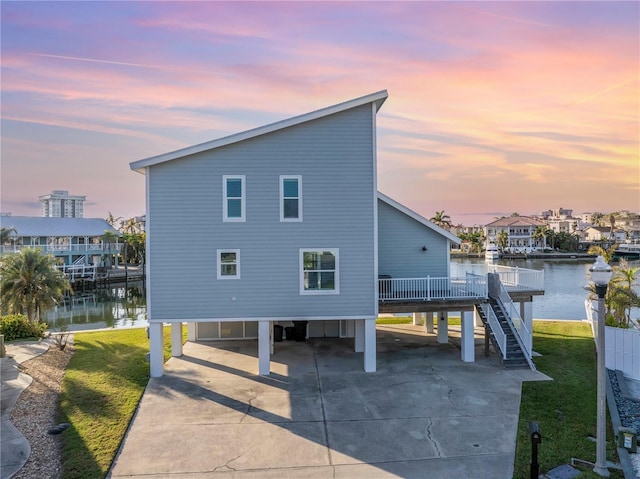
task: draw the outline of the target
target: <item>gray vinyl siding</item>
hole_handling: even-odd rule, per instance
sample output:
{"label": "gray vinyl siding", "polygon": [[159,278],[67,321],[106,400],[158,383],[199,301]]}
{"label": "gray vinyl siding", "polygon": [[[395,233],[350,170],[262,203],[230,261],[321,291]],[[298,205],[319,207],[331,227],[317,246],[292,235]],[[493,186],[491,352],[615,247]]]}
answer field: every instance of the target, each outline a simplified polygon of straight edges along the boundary
{"label": "gray vinyl siding", "polygon": [[[394,278],[444,277],[448,276],[447,262],[448,252],[448,242],[446,238],[424,225],[379,199],[378,204],[379,231],[378,258],[378,275],[388,275]],[[427,246],[427,252],[422,251],[423,246]]]}
{"label": "gray vinyl siding", "polygon": [[[359,316],[375,314],[374,241],[374,182],[373,121],[371,104],[353,109],[240,142],[150,167],[148,172],[150,291],[154,320],[279,317]],[[299,248],[338,248],[340,261],[340,295],[300,295]],[[238,223],[223,222],[222,175],[244,175],[246,179],[246,221]],[[280,222],[279,175],[302,175],[303,222]],[[217,280],[216,249],[240,249],[241,279]]]}

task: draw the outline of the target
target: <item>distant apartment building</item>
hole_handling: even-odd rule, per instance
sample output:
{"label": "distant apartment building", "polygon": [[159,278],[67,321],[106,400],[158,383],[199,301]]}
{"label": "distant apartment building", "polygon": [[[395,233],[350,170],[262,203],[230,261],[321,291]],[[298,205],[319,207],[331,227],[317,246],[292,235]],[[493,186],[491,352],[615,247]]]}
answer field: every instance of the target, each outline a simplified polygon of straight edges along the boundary
{"label": "distant apartment building", "polygon": [[42,217],[83,218],[83,206],[86,196],[75,196],[69,195],[69,192],[65,190],[53,190],[51,194],[39,196],[42,209]]}
{"label": "distant apartment building", "polygon": [[573,209],[557,208],[559,209],[553,209],[544,211],[540,213],[540,217],[545,218],[543,219],[552,218],[563,219],[572,218]]}
{"label": "distant apartment building", "polygon": [[535,218],[545,222],[549,229],[557,233],[579,234],[588,224],[589,219],[585,220],[582,216],[573,217],[573,209],[557,208],[543,211]]}

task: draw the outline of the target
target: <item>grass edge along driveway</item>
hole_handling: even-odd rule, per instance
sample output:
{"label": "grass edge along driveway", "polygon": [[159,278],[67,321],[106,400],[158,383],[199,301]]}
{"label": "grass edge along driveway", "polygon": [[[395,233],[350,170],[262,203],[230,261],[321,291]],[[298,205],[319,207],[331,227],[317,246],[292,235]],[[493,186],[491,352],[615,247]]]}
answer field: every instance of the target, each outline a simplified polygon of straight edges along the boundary
{"label": "grass edge along driveway", "polygon": [[[149,379],[149,364],[145,357],[150,348],[145,328],[128,329],[75,333],[74,338],[75,351],[70,360],[63,379],[59,399],[59,422],[67,422],[72,425],[62,436],[63,478],[100,478],[105,477],[121,443]],[[164,327],[164,355],[166,361],[170,356],[170,327]],[[184,328],[183,341],[186,340],[186,328]]]}

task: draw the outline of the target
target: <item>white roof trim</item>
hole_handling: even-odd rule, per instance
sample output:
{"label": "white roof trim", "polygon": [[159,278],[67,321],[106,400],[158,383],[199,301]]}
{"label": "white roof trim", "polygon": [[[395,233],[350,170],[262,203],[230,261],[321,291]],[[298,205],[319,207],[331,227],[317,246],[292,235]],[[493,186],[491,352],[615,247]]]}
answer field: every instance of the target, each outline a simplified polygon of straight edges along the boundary
{"label": "white roof trim", "polygon": [[448,231],[438,226],[422,216],[389,197],[378,191],[378,198],[392,207],[400,211],[415,220],[443,236],[456,244],[461,244],[462,240]]}
{"label": "white roof trim", "polygon": [[389,95],[385,89],[381,91],[298,116],[293,117],[270,124],[235,134],[207,142],[159,155],[136,161],[130,163],[130,168],[144,174],[147,167],[190,155],[217,148],[252,138],[323,117],[370,103],[375,103],[377,111]]}

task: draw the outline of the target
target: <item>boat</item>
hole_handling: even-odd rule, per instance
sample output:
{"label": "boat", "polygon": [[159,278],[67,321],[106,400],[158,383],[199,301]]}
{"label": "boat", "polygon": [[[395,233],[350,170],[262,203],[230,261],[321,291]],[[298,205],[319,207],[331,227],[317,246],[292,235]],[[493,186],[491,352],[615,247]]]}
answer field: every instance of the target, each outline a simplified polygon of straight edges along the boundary
{"label": "boat", "polygon": [[640,244],[622,243],[617,248],[614,253],[613,258],[616,259],[627,259],[633,260],[640,259]]}
{"label": "boat", "polygon": [[488,244],[485,251],[485,260],[488,261],[497,261],[499,258],[499,252],[498,247],[494,244]]}

